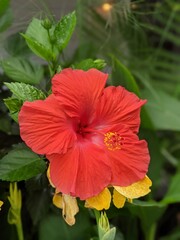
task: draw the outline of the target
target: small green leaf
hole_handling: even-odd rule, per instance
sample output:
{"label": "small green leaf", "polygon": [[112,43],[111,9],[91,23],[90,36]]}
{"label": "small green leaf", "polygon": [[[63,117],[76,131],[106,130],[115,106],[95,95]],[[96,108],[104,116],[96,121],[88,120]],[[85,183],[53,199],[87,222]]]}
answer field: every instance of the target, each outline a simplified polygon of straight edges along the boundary
{"label": "small green leaf", "polygon": [[114,226],[113,228],[112,228],[107,232],[105,234],[102,239],[103,240],[114,240],[115,239],[116,229]]}
{"label": "small green leaf", "polygon": [[24,146],[23,148],[19,148],[11,150],[9,153],[0,160],[0,178],[1,180],[10,181],[17,181],[26,180],[35,176],[40,173],[44,172],[46,168],[46,164],[45,163],[38,155],[33,152],[28,148]]}
{"label": "small green leaf", "polygon": [[28,84],[22,83],[12,83],[14,82],[9,83],[5,82],[4,84],[8,87],[15,96],[17,98],[20,100],[25,101],[32,101],[40,99],[45,99],[46,97],[44,93],[40,90]]}
{"label": "small green leaf", "polygon": [[106,65],[105,61],[102,59],[95,59],[97,60],[90,59],[86,59],[82,61],[76,64],[75,63],[73,67],[76,69],[81,69],[85,71],[86,71],[92,68],[95,68],[99,70],[102,70]]}
{"label": "small green leaf", "polygon": [[26,40],[28,46],[32,51],[35,54],[40,57],[44,59],[45,60],[50,61],[54,59],[55,58],[53,54],[52,55],[52,51],[45,46],[38,42],[34,39],[25,34],[21,34]]}
{"label": "small green leaf", "polygon": [[57,24],[55,28],[54,35],[55,35],[58,49],[61,51],[65,48],[70,40],[71,37],[74,31],[76,24],[76,15],[75,11],[63,17]]}
{"label": "small green leaf", "polygon": [[4,102],[8,109],[9,109],[11,118],[15,121],[18,122],[18,115],[21,107],[23,103],[23,101],[16,98],[10,97],[11,98],[4,99]]}
{"label": "small green leaf", "polygon": [[42,80],[43,76],[43,68],[40,66],[36,64],[30,62],[24,59],[12,58],[4,60],[1,63],[3,69],[6,75],[13,80],[19,82],[21,82],[33,84],[37,84]]}
{"label": "small green leaf", "polygon": [[48,32],[43,26],[43,20],[40,20],[36,18],[33,18],[33,19],[29,25],[25,34],[21,34],[26,40],[27,43],[30,49],[38,56],[48,61],[52,61],[55,60],[58,54],[58,50],[57,50],[56,46],[53,46],[50,38],[53,37],[54,25],[49,31],[49,35]]}
{"label": "small green leaf", "polygon": [[10,112],[10,116],[17,122],[18,122],[18,115],[21,108],[23,104],[23,102],[28,101],[32,101],[46,98],[45,94],[40,90],[28,84],[22,83],[5,83],[6,86],[10,89],[13,94],[13,96],[4,100],[5,105],[6,105]]}

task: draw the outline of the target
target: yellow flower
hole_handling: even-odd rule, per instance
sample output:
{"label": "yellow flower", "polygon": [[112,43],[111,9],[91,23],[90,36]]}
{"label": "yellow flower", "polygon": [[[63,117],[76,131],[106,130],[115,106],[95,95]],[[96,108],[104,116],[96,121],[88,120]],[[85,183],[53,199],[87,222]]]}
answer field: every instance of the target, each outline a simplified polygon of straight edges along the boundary
{"label": "yellow flower", "polygon": [[1,209],[2,204],[3,206],[3,201],[0,201],[0,211]]}
{"label": "yellow flower", "polygon": [[[146,176],[141,180],[132,184],[132,185],[126,187],[112,186],[114,187],[113,194],[113,204],[118,208],[122,208],[127,200],[130,202],[132,202],[132,200],[146,195],[152,190],[148,189],[151,187],[152,183],[150,179]],[[94,197],[87,199],[85,203],[85,207],[94,208],[98,210],[108,209],[110,205],[111,199],[111,195],[109,190],[107,189],[109,188],[105,188],[101,193]]]}

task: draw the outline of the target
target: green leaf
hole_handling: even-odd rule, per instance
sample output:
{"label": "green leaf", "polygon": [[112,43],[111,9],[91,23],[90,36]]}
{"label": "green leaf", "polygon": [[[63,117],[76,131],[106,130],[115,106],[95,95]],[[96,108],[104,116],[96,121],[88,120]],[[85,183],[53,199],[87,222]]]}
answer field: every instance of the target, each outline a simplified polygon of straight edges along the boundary
{"label": "green leaf", "polygon": [[56,38],[56,43],[59,50],[62,51],[67,45],[70,40],[71,37],[74,31],[76,24],[76,15],[75,11],[63,17],[57,24],[55,28],[54,34]]}
{"label": "green leaf", "polygon": [[48,47],[43,45],[42,44],[38,42],[34,39],[25,34],[21,34],[26,40],[28,46],[32,51],[35,54],[40,57],[44,59],[44,60],[51,61],[56,57],[53,54],[51,49],[48,49]]}
{"label": "green leaf", "polygon": [[112,85],[117,86],[121,85],[121,86],[125,87],[128,90],[135,93],[138,96],[140,96],[140,92],[137,84],[134,78],[131,73],[117,58],[113,57],[112,58],[112,62],[113,60],[112,67],[113,65],[112,74]]}
{"label": "green leaf", "polygon": [[5,44],[5,49],[10,56],[14,57],[18,57],[20,56],[25,58],[26,57],[31,54],[31,52],[27,45],[25,39],[18,33],[14,33],[16,34],[13,34],[8,37],[7,38]]}
{"label": "green leaf", "polygon": [[105,61],[102,59],[98,59],[94,60],[89,58],[90,59],[86,59],[76,64],[75,63],[73,67],[76,69],[81,69],[85,71],[86,71],[92,68],[95,68],[99,70],[102,70],[106,65]]}
{"label": "green leaf", "polygon": [[142,91],[142,95],[148,100],[146,106],[145,104],[145,109],[146,109],[156,129],[161,130],[169,130],[180,131],[180,126],[179,122],[180,116],[180,110],[179,105],[180,107],[180,101],[179,101],[166,93],[161,91],[162,90],[156,90],[154,89],[151,91],[148,89]]}
{"label": "green leaf", "polygon": [[5,105],[6,105],[10,112],[10,115],[14,121],[18,122],[18,115],[21,108],[23,104],[23,102],[28,101],[32,101],[46,98],[45,94],[40,90],[28,84],[22,83],[5,83],[6,86],[10,89],[13,94],[13,96],[4,100]]}
{"label": "green leaf", "polygon": [[[141,97],[140,91],[138,86],[133,76],[129,70],[115,57],[113,55],[112,58],[113,64],[112,62],[113,67],[112,71],[111,80],[112,85],[117,86],[121,85],[121,86],[125,87],[128,91],[133,92],[139,97]],[[142,125],[143,128],[151,129],[155,128],[154,127],[150,118],[145,108],[143,107],[141,111],[141,115]]]}
{"label": "green leaf", "polygon": [[[12,11],[9,7],[3,14],[0,18],[0,33],[4,31],[11,25],[12,21]],[[0,8],[1,10],[1,6]]]}
{"label": "green leaf", "polygon": [[16,98],[10,97],[11,98],[4,99],[4,102],[8,109],[9,109],[11,118],[15,121],[18,122],[18,115],[23,103],[23,101]]}
{"label": "green leaf", "polygon": [[116,229],[114,226],[113,228],[112,228],[107,232],[105,234],[102,239],[103,240],[114,240],[115,239]]}
{"label": "green leaf", "polygon": [[36,18],[33,18],[33,19],[29,25],[25,34],[21,34],[26,40],[27,43],[30,49],[38,56],[48,61],[52,61],[55,60],[58,54],[58,51],[56,47],[52,45],[50,37],[52,36],[52,32],[54,31],[54,28],[50,29],[49,33],[48,35],[48,31],[43,27],[43,21]]}
{"label": "green leaf", "polygon": [[179,185],[180,181],[180,173],[177,173],[172,179],[167,193],[164,198],[161,202],[167,204],[173,203],[180,202],[180,183]]}
{"label": "green leaf", "polygon": [[9,6],[10,2],[10,0],[0,0],[0,17],[5,13]]}
{"label": "green leaf", "polygon": [[59,239],[70,240],[80,240],[89,239],[90,233],[91,235],[90,229],[91,231],[90,226],[89,216],[84,213],[82,208],[81,211],[77,214],[75,226],[70,226],[66,224],[61,215],[61,211],[60,213],[59,210],[57,215],[53,214],[50,214],[40,222],[39,233],[39,240],[50,240],[48,239],[55,240]]}
{"label": "green leaf", "polygon": [[44,93],[40,90],[28,84],[22,83],[12,83],[14,82],[9,83],[5,82],[4,84],[8,87],[15,96],[18,99],[23,101],[32,101],[41,99],[45,99],[46,97]]}
{"label": "green leaf", "polygon": [[141,222],[141,226],[145,236],[146,236],[145,240],[146,239],[148,239],[147,236],[151,236],[149,235],[154,231],[155,225],[166,209],[166,205],[164,204],[159,203],[155,202],[145,202],[143,201],[137,200],[132,203],[134,204],[127,204],[128,206],[128,208],[132,214],[140,218]]}
{"label": "green leaf", "polygon": [[33,152],[28,148],[24,146],[25,147],[18,147],[12,150],[5,156],[0,160],[0,178],[1,180],[10,181],[17,181],[26,180],[35,176],[40,173],[44,172],[46,168],[46,164],[45,163],[38,155]]}
{"label": "green leaf", "polygon": [[[49,191],[49,183],[47,179],[46,174],[39,174],[39,175],[26,181],[26,185],[27,195],[26,200],[27,198],[26,204],[33,223],[35,225],[42,219],[43,219],[49,210],[49,208],[51,205],[52,200]],[[36,204],[33,203],[36,202]]]}
{"label": "green leaf", "polygon": [[24,59],[12,58],[4,60],[1,63],[3,69],[6,75],[11,79],[18,82],[21,82],[33,84],[37,84],[42,80],[43,76],[43,68],[40,66],[34,63],[32,63]]}

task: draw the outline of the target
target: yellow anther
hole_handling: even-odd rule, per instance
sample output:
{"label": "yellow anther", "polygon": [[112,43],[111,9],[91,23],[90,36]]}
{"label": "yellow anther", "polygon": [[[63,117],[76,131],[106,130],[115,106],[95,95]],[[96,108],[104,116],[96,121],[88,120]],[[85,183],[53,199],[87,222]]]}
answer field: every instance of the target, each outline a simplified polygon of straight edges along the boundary
{"label": "yellow anther", "polygon": [[104,139],[104,143],[109,150],[117,150],[121,149],[122,145],[122,137],[118,134],[120,133],[114,132],[109,132],[103,135],[105,136]]}

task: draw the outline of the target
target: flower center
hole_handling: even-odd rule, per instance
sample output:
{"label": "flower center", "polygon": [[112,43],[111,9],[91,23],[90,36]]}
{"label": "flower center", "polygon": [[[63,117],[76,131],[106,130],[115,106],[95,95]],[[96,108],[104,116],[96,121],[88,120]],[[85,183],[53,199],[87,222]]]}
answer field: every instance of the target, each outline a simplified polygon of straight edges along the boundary
{"label": "flower center", "polygon": [[115,132],[106,132],[108,133],[104,134],[105,138],[104,136],[104,143],[109,150],[117,150],[121,149],[122,145],[122,140],[123,140],[121,136],[120,137],[119,133]]}
{"label": "flower center", "polygon": [[84,137],[85,133],[88,133],[86,131],[87,125],[82,125],[81,122],[78,126],[77,133]]}

